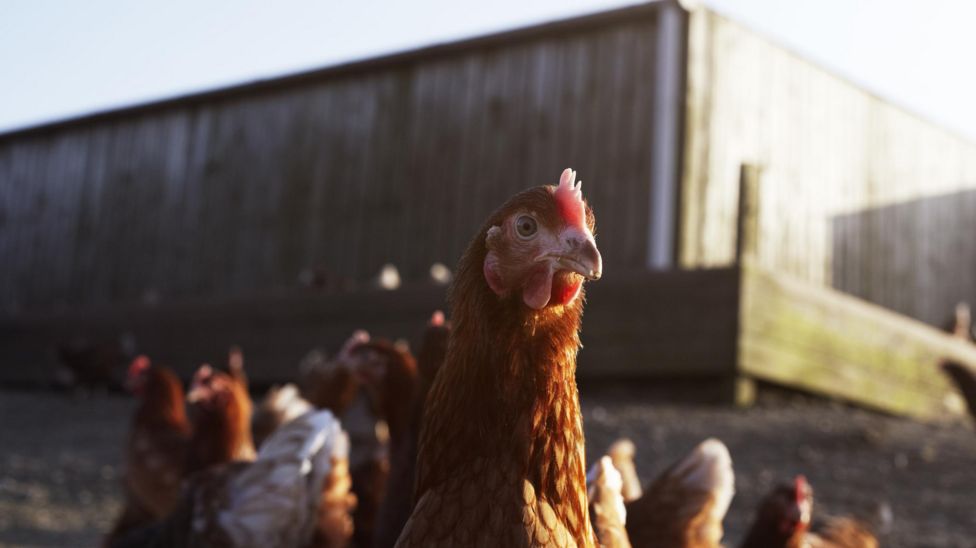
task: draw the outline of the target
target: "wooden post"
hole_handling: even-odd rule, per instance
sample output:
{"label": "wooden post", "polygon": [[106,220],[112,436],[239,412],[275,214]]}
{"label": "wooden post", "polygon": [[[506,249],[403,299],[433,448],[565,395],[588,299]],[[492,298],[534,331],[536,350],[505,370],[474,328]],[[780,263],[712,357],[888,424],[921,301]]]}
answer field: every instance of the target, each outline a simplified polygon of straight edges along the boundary
{"label": "wooden post", "polygon": [[[740,170],[738,197],[738,207],[736,223],[735,262],[739,270],[740,284],[744,275],[742,268],[743,263],[754,262],[758,254],[759,220],[759,183],[761,171],[757,165],[742,163]],[[757,388],[753,378],[742,375],[737,353],[729,388],[732,404],[739,407],[750,407],[755,401]],[[743,311],[740,307],[740,325]]]}
{"label": "wooden post", "polygon": [[736,264],[741,264],[744,260],[754,260],[758,253],[759,219],[759,192],[760,168],[754,165],[743,163],[740,169],[735,257]]}

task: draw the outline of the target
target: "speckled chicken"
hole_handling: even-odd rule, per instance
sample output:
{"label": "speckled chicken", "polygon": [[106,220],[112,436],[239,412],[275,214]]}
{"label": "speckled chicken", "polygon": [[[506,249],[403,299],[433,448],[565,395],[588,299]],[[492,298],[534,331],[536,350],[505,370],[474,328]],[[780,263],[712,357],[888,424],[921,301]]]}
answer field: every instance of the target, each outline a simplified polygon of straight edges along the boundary
{"label": "speckled chicken", "polygon": [[573,170],[565,170],[557,186],[541,186],[518,193],[490,215],[462,255],[450,296],[453,327],[446,358],[429,395],[420,441],[415,508],[398,541],[398,546],[594,546],[595,540],[588,513],[583,431],[575,375],[583,301],[583,279],[597,280],[602,274],[602,261],[594,240],[594,217],[583,198]]}

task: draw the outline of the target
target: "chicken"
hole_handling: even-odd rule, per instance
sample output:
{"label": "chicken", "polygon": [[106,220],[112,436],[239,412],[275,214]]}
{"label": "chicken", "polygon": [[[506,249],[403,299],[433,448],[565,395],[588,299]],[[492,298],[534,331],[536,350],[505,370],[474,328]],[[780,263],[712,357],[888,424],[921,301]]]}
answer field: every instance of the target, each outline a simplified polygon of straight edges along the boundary
{"label": "chicken", "polygon": [[134,358],[135,341],[131,334],[127,333],[115,339],[103,340],[91,342],[83,338],[77,338],[59,345],[57,351],[59,364],[55,372],[55,382],[59,387],[71,389],[82,389],[87,391],[111,389],[116,390],[121,388],[126,366]]}
{"label": "chicken", "polygon": [[254,413],[252,420],[252,437],[256,447],[260,448],[264,440],[279,427],[313,409],[312,405],[306,400],[300,396],[296,385],[289,383],[282,386],[273,386],[268,392]]}
{"label": "chicken", "polygon": [[635,501],[643,496],[643,492],[638,475],[637,475],[633,460],[636,454],[636,448],[634,444],[631,440],[624,438],[617,441],[608,449],[607,454],[611,460],[614,467],[621,474],[622,482],[622,495],[626,503]]}
{"label": "chicken", "polygon": [[595,538],[588,515],[583,431],[575,375],[583,301],[583,281],[600,279],[603,264],[593,236],[595,221],[571,170],[565,170],[557,187],[543,186],[520,192],[490,215],[461,258],[450,297],[453,327],[445,361],[428,396],[419,446],[415,507],[398,541],[398,546],[594,546]]}
{"label": "chicken", "polygon": [[941,366],[943,371],[952,379],[960,393],[966,401],[969,412],[973,419],[976,420],[976,371],[969,367],[960,363],[948,360],[943,362]]}
{"label": "chicken", "polygon": [[323,547],[346,546],[353,530],[349,512],[356,500],[348,494],[349,483],[346,462],[348,455],[348,440],[336,419],[327,411],[307,413],[276,430],[268,439],[253,462],[235,462],[214,466],[189,478],[187,488],[176,511],[158,526],[144,530],[126,539],[124,546],[236,547]]}
{"label": "chicken", "polygon": [[[360,400],[361,405],[366,403],[363,415],[350,417],[350,426],[354,428],[352,420],[363,423],[359,440],[363,441],[362,447],[371,448],[369,452],[361,452],[351,464],[353,487],[358,503],[354,516],[355,529],[354,540],[357,546],[371,546],[378,512],[385,495],[390,469],[390,454],[397,451],[404,444],[416,385],[417,369],[415,361],[405,346],[382,340],[371,340],[348,348],[346,355],[347,364],[360,381],[366,400]],[[387,435],[376,436],[376,428],[387,431]]]}
{"label": "chicken", "polygon": [[797,548],[803,545],[812,518],[812,491],[803,476],[798,476],[792,484],[779,485],[766,495],[760,503],[756,516],[741,546],[743,548]]}
{"label": "chicken", "polygon": [[251,430],[252,403],[243,385],[226,373],[212,369],[209,365],[202,365],[195,374],[187,399],[190,405],[190,415],[192,427],[192,434],[189,444],[187,463],[187,473],[203,470],[210,466],[238,460],[249,461],[254,459],[255,453]]}
{"label": "chicken", "polygon": [[430,387],[444,360],[451,326],[445,321],[443,312],[437,310],[432,316],[424,333],[417,357],[418,381],[411,405],[409,420],[403,440],[392,452],[389,477],[386,492],[377,517],[377,525],[372,544],[379,548],[386,548],[394,545],[403,527],[410,515],[413,505],[414,480],[416,469],[417,448],[424,408],[424,402]]}
{"label": "chicken", "polygon": [[762,500],[755,519],[742,544],[742,548],[877,548],[879,544],[870,527],[857,520],[850,518],[832,518],[817,532],[810,532],[813,506],[813,491],[803,475],[796,477],[792,483],[778,486]]}
{"label": "chicken", "polygon": [[600,547],[611,548],[630,548],[631,544],[626,529],[626,519],[627,515],[624,494],[624,479],[609,456],[603,456],[593,467],[587,477],[590,514]]}
{"label": "chicken", "polygon": [[353,402],[359,389],[359,383],[347,362],[349,352],[352,348],[369,341],[369,334],[359,329],[345,343],[335,359],[330,361],[320,350],[314,350],[307,355],[299,365],[301,395],[317,408],[331,410],[337,417],[342,417]]}
{"label": "chicken", "polygon": [[182,384],[173,372],[162,366],[152,365],[146,356],[138,356],[129,366],[126,385],[140,400],[132,422],[126,447],[126,471],[124,480],[126,499],[123,512],[108,536],[107,543],[133,529],[162,518],[174,508],[179,497],[190,427],[186,414]]}
{"label": "chicken", "polygon": [[724,533],[723,520],[734,495],[734,475],[729,451],[723,443],[711,437],[699,444],[686,456],[663,471],[644,491],[643,496],[627,504],[627,531],[632,545],[643,547],[718,547]]}
{"label": "chicken", "polygon": [[969,304],[965,302],[959,302],[956,306],[952,317],[945,327],[947,331],[955,337],[968,342],[973,341],[973,330],[971,312]]}

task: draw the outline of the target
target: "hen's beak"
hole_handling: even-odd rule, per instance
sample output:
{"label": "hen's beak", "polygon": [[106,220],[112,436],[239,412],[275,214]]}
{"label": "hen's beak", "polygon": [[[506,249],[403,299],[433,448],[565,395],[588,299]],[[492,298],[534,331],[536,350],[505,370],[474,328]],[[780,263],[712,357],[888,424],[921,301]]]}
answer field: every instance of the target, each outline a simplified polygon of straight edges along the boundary
{"label": "hen's beak", "polygon": [[548,254],[548,258],[554,261],[560,269],[574,272],[589,280],[598,280],[602,275],[602,258],[596,246],[593,236],[588,232],[575,227],[570,227],[563,230],[559,235],[559,250]]}

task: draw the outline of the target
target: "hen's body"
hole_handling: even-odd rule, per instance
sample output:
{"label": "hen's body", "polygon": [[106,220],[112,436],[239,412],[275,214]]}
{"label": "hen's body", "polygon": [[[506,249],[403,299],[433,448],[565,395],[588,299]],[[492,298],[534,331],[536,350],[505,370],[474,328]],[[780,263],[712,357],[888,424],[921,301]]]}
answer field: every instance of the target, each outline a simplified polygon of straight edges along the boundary
{"label": "hen's body", "polygon": [[[565,184],[572,190],[568,169],[558,190],[543,186],[518,194],[491,216],[462,257],[451,296],[453,329],[445,362],[429,394],[419,453],[415,509],[400,538],[398,546],[593,546],[595,540],[587,509],[583,433],[575,374],[583,296],[576,272],[550,271],[550,279],[539,278],[539,269],[523,277],[511,272],[523,265],[509,263],[516,252],[504,247],[514,240],[503,240],[513,229],[533,228],[521,222],[528,214],[551,234],[565,234],[567,223],[581,235],[586,228],[587,242],[552,239],[574,245],[573,251],[588,253],[588,277],[599,278],[599,256],[592,242],[593,217],[577,195],[579,211],[566,214],[558,197]],[[520,256],[538,256],[535,248]]]}

